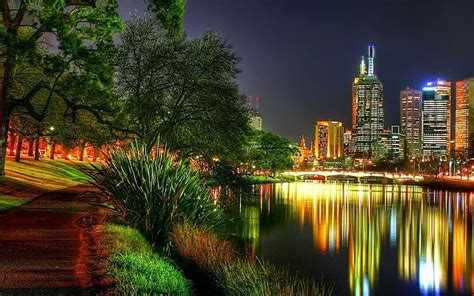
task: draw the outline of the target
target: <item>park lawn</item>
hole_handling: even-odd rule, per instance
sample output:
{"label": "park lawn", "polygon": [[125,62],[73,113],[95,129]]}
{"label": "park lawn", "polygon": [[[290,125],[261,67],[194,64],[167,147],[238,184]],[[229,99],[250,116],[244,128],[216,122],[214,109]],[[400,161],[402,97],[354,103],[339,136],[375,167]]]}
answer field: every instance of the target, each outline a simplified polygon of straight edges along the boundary
{"label": "park lawn", "polygon": [[138,230],[123,225],[111,224],[100,225],[101,235],[98,242],[99,249],[107,259],[105,268],[113,279],[118,294],[151,295],[191,295],[190,284],[179,269],[167,258],[159,255],[150,244]]}
{"label": "park lawn", "polygon": [[38,161],[30,160],[24,160],[17,162],[11,160],[7,160],[5,170],[6,176],[0,178],[0,212],[12,209],[22,205],[30,201],[34,198],[44,193],[52,191],[59,190],[87,183],[91,179],[81,170],[92,168],[90,164],[70,161],[58,160],[42,160]]}

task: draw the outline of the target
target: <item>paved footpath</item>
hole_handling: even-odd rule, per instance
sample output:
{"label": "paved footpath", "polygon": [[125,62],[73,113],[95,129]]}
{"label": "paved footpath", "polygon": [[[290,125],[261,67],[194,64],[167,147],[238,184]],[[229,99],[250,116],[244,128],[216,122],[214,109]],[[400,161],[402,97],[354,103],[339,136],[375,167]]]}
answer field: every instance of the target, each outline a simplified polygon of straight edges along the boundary
{"label": "paved footpath", "polygon": [[88,187],[79,187],[64,191],[48,193],[21,207],[0,215],[0,295],[7,294],[52,294],[75,295],[96,294],[100,289],[101,284],[96,262],[96,251],[94,243],[94,227],[100,219],[97,208],[92,206],[83,198],[78,198],[79,193],[92,189]]}

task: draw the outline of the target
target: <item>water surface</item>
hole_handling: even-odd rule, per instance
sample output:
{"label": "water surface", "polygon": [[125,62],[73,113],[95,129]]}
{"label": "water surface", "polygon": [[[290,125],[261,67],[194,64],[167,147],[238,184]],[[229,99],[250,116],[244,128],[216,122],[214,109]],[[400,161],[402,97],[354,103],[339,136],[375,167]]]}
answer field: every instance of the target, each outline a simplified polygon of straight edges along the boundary
{"label": "water surface", "polygon": [[254,203],[240,202],[237,212],[240,218],[233,230],[242,244],[247,255],[251,257],[259,256],[279,266],[285,266],[316,277],[323,275],[325,280],[334,284],[338,294],[365,295],[471,294],[474,290],[474,273],[473,222],[474,194],[430,190],[415,186],[387,185],[308,183],[290,183],[286,184],[263,185],[256,188]]}

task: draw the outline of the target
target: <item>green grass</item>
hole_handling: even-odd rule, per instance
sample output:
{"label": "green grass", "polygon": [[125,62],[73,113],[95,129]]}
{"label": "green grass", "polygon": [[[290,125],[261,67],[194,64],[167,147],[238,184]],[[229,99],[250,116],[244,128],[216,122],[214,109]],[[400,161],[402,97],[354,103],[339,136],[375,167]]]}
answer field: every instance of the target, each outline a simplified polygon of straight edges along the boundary
{"label": "green grass", "polygon": [[89,169],[93,168],[89,164],[77,162],[57,160],[42,160],[38,161],[28,160],[24,160],[17,162],[11,160],[7,160],[5,170],[6,176],[0,178],[0,212],[9,210],[25,204],[34,198],[46,192],[63,189],[87,183],[91,179],[80,170],[84,169]]}
{"label": "green grass", "polygon": [[184,295],[190,295],[190,285],[182,273],[166,258],[158,255],[144,237],[136,230],[129,227],[113,224],[108,224],[102,227],[103,241],[99,243],[108,255],[107,270],[115,280],[118,294],[151,295],[161,294]]}
{"label": "green grass", "polygon": [[277,183],[281,182],[281,180],[270,177],[262,176],[258,176],[253,175],[249,176],[244,177],[252,184],[258,184],[273,183]]}

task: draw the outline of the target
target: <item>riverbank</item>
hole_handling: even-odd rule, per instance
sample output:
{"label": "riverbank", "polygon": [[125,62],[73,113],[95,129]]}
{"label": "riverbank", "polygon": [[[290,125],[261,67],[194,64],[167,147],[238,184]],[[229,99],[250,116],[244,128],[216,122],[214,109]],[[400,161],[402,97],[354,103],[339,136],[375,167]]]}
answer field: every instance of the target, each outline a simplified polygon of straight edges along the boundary
{"label": "riverbank", "polygon": [[413,185],[425,187],[436,190],[446,190],[455,191],[470,192],[474,192],[474,179],[470,180],[463,180],[443,178],[426,177],[422,180],[403,180],[398,182],[399,184],[406,185]]}

